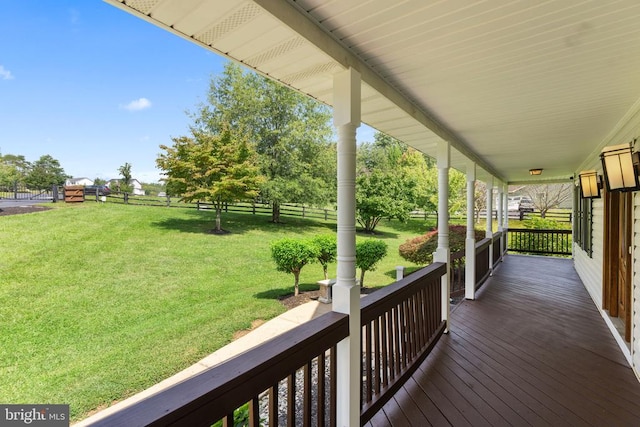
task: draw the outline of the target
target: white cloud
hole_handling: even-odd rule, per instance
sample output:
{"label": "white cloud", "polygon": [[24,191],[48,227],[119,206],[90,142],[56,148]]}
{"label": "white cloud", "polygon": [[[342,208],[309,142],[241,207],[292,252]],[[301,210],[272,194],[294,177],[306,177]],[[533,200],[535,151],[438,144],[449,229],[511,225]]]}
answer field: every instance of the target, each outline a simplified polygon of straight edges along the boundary
{"label": "white cloud", "polygon": [[125,105],[121,105],[121,108],[125,109],[129,111],[138,111],[146,109],[151,107],[152,103],[146,98],[140,98],[136,100],[134,100]]}
{"label": "white cloud", "polygon": [[4,66],[0,65],[0,79],[5,80],[9,80],[14,79],[14,77],[10,71],[4,68]]}

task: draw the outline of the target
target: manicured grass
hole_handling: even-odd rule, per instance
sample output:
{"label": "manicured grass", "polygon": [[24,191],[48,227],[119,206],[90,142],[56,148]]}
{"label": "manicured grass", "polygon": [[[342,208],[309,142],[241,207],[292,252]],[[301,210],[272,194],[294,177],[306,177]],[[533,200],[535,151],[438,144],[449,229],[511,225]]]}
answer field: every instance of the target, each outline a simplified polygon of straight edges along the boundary
{"label": "manicured grass", "polygon": [[[78,205],[57,204],[56,209],[40,213],[0,217],[0,239],[3,248],[0,260],[0,403],[69,403],[74,421],[83,418],[88,412],[133,394],[185,368],[231,341],[233,332],[248,328],[254,319],[270,319],[285,310],[276,297],[292,292],[293,276],[277,272],[271,259],[269,246],[272,241],[287,236],[308,236],[335,231],[335,223],[314,220],[283,218],[284,224],[275,225],[268,222],[269,216],[227,213],[223,217],[223,227],[232,233],[219,236],[205,233],[212,227],[214,213],[186,209],[132,206],[88,202]],[[389,243],[389,253],[377,270],[366,274],[364,283],[370,287],[384,286],[395,279],[395,265],[409,265],[398,256],[398,246],[409,238],[425,232],[430,225],[417,220],[405,224],[384,221],[379,227],[378,237]],[[310,289],[323,277],[321,265],[305,266],[301,275],[301,290]],[[335,265],[328,270],[335,277]]]}

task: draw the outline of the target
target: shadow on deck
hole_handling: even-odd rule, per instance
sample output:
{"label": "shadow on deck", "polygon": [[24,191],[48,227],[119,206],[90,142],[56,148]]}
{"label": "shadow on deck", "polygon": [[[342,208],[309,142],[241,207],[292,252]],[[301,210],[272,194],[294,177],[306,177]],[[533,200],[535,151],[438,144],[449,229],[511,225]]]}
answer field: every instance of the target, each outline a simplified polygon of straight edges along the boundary
{"label": "shadow on deck", "polygon": [[575,271],[571,260],[509,255],[478,293],[476,301],[462,301],[451,314],[451,331],[439,341],[433,352],[394,397],[373,417],[368,426],[447,426],[559,425],[564,426],[640,426],[640,384],[626,360]]}

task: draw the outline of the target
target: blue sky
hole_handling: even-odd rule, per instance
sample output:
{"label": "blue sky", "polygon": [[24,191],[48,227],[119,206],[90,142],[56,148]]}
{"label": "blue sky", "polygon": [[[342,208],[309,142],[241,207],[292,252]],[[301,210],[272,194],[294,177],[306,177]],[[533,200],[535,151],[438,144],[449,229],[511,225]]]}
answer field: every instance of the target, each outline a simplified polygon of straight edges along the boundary
{"label": "blue sky", "polygon": [[[153,182],[159,180],[160,172],[155,166],[160,144],[171,145],[171,137],[187,135],[191,120],[186,113],[205,100],[210,78],[223,70],[226,59],[199,47],[99,0],[0,0],[0,142],[0,153],[22,155],[32,162],[47,153],[59,160],[66,173],[75,177],[104,178],[118,178],[117,168],[127,162],[132,165],[133,176],[143,182]],[[372,141],[372,131],[366,128],[359,132],[358,140]]]}

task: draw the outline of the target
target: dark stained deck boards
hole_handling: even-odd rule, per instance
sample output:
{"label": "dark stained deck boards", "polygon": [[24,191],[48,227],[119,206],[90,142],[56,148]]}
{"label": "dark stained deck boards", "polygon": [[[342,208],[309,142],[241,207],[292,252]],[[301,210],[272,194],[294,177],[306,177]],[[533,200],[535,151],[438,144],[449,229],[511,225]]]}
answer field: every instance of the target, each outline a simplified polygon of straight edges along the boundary
{"label": "dark stained deck boards", "polygon": [[640,384],[576,273],[571,260],[552,258],[509,255],[479,291],[475,301],[462,301],[452,311],[450,333],[442,338],[432,353],[388,404],[372,419],[368,426],[528,426],[640,426]]}

